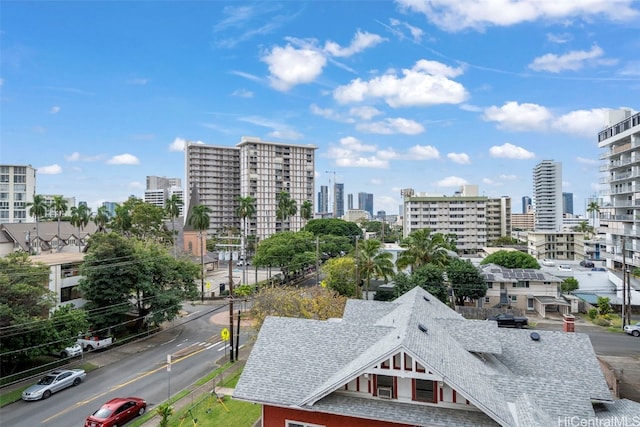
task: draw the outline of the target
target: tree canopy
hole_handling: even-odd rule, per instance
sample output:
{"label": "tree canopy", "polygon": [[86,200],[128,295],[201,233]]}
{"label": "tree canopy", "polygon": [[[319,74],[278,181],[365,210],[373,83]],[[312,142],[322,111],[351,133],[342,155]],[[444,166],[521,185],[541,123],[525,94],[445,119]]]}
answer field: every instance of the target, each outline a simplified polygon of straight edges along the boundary
{"label": "tree canopy", "polygon": [[395,280],[394,297],[398,297],[412,289],[418,286],[427,291],[446,304],[448,298],[448,294],[446,285],[444,279],[444,269],[433,264],[427,264],[420,267],[410,274],[400,273],[395,276]]}
{"label": "tree canopy", "polygon": [[344,257],[338,257],[330,259],[322,266],[322,271],[325,277],[322,283],[323,286],[336,292],[340,295],[348,297],[357,297],[356,276],[356,264],[355,259],[349,256]]}
{"label": "tree canopy", "polygon": [[448,236],[441,233],[434,233],[429,229],[419,229],[413,231],[405,238],[401,241],[400,246],[406,250],[399,253],[396,264],[399,269],[403,269],[407,267],[416,268],[431,263],[441,266],[445,266],[451,258],[450,253],[456,251],[455,240],[451,235]]}
{"label": "tree canopy", "polygon": [[487,285],[479,270],[469,260],[464,260],[456,259],[449,264],[446,269],[447,278],[454,292],[457,305],[464,305],[465,299],[476,300],[485,296],[487,291]]}
{"label": "tree canopy", "polygon": [[365,283],[364,292],[365,290],[365,299],[368,299],[368,291],[370,287],[370,282],[372,277],[386,279],[394,275],[394,268],[392,260],[392,254],[383,250],[384,247],[381,241],[374,239],[367,239],[362,242],[358,251],[357,256],[358,273],[360,277],[364,279]]}
{"label": "tree canopy", "polygon": [[520,251],[512,251],[500,250],[486,257],[481,261],[481,265],[489,264],[492,263],[506,268],[539,269],[540,266],[536,259],[530,255]]}
{"label": "tree canopy", "polygon": [[311,265],[315,265],[316,257],[315,238],[310,232],[297,232],[285,231],[277,233],[262,241],[258,247],[253,260],[254,265],[260,267],[275,267],[280,268],[286,280],[292,272],[299,271]]}
{"label": "tree canopy", "polygon": [[352,239],[356,237],[362,237],[362,231],[356,223],[334,218],[328,218],[324,219],[311,219],[302,230],[310,232],[315,236],[333,235],[346,237]]}

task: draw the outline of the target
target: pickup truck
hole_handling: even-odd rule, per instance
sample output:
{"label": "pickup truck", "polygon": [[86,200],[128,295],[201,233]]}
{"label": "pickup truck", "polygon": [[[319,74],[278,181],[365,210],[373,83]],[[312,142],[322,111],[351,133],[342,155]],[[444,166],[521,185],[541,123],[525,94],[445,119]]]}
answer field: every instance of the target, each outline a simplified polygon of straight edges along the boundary
{"label": "pickup truck", "polygon": [[110,346],[114,343],[112,337],[102,337],[91,335],[85,335],[87,336],[82,336],[77,339],[77,344],[81,346],[84,351],[88,351],[105,348]]}
{"label": "pickup truck", "polygon": [[486,320],[497,321],[498,327],[511,327],[520,328],[524,327],[528,325],[528,318],[524,317],[518,317],[508,313],[502,313],[488,318]]}

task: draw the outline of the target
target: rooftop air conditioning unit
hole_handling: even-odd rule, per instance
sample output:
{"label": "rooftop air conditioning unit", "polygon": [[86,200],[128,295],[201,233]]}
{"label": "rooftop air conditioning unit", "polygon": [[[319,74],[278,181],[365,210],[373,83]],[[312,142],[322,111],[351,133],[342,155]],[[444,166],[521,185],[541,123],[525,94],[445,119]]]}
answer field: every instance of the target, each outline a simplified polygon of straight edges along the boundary
{"label": "rooftop air conditioning unit", "polygon": [[378,397],[387,399],[391,399],[392,397],[392,388],[390,387],[378,387],[377,390]]}

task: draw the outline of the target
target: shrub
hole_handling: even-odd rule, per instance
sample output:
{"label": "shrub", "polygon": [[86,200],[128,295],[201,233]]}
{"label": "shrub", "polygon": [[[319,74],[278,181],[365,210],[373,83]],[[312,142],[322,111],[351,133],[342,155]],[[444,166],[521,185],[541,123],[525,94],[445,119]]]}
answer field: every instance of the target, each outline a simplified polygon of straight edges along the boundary
{"label": "shrub", "polygon": [[596,308],[592,308],[588,310],[588,317],[592,320],[594,320],[597,316],[598,315],[598,311]]}
{"label": "shrub", "polygon": [[595,319],[594,322],[596,325],[606,327],[611,326],[611,322],[608,320],[601,317]]}

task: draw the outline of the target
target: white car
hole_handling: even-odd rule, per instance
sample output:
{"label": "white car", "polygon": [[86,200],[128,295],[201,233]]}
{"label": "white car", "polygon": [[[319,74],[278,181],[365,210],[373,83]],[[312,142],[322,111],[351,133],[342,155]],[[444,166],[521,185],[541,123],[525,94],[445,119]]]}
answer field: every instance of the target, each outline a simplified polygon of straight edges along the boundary
{"label": "white car", "polygon": [[624,326],[624,330],[626,333],[631,335],[635,337],[640,337],[640,321],[636,323],[631,325],[626,325]]}
{"label": "white car", "polygon": [[571,266],[567,265],[564,265],[562,264],[557,267],[559,271],[572,271],[572,270]]}
{"label": "white car", "polygon": [[553,260],[549,259],[545,259],[542,261],[542,265],[545,266],[551,267],[555,266],[555,262]]}
{"label": "white car", "polygon": [[75,345],[69,346],[65,348],[59,352],[59,356],[62,358],[70,358],[82,355],[83,351],[82,347],[78,344],[76,343]]}

